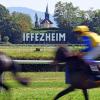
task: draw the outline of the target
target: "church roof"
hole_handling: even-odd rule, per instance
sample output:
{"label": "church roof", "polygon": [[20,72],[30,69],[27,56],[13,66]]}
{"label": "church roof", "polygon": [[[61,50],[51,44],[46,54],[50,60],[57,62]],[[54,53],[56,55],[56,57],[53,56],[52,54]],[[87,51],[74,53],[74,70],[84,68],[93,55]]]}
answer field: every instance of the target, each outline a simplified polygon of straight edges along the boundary
{"label": "church roof", "polygon": [[43,22],[42,20],[40,24],[48,23],[49,24],[53,24],[53,22],[52,22],[48,19],[44,19]]}

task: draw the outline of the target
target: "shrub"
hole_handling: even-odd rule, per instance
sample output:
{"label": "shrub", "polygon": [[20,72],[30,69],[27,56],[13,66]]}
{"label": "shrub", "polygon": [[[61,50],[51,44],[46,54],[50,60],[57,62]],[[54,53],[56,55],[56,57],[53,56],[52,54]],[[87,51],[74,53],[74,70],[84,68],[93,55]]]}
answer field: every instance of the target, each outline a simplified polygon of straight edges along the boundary
{"label": "shrub", "polygon": [[4,36],[3,38],[3,42],[8,43],[9,41],[9,37],[8,36]]}
{"label": "shrub", "polygon": [[36,51],[40,51],[40,48],[36,48]]}

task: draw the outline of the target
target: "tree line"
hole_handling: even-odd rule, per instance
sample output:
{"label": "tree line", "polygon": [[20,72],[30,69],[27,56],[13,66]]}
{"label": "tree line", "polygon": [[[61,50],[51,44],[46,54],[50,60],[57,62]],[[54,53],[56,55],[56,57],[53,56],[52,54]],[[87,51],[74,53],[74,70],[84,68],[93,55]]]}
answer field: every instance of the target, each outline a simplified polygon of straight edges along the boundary
{"label": "tree line", "polygon": [[75,26],[80,25],[85,25],[89,26],[89,27],[91,31],[96,31],[94,32],[100,33],[100,9],[95,10],[92,8],[90,8],[90,9],[86,11],[82,10],[81,11],[79,7],[72,6],[74,5],[70,2],[69,3],[67,2],[62,2],[60,1],[55,5],[54,18],[59,28],[63,28],[68,30],[72,30]]}
{"label": "tree line", "polygon": [[7,8],[2,5],[0,5],[0,37],[1,41],[8,42],[8,41],[12,43],[22,43],[22,40],[23,32],[28,32],[32,31],[32,27],[34,26],[32,22],[32,20],[30,16],[26,14],[16,12],[10,13],[9,12]]}

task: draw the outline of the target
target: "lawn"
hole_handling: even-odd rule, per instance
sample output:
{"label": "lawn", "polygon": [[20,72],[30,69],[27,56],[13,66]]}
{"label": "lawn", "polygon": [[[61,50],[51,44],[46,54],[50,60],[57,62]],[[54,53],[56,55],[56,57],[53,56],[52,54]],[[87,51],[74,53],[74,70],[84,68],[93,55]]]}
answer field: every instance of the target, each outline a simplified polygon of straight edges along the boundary
{"label": "lawn", "polygon": [[[11,73],[7,73],[3,76],[6,77],[5,82],[6,80],[6,84],[8,84],[11,88],[11,96],[10,100],[53,100],[54,96],[60,91],[64,89],[65,87],[69,87],[67,86],[69,85],[65,84],[64,79],[65,79],[64,74],[63,72],[29,72],[25,73],[18,73],[22,76],[30,77],[31,78],[31,82],[29,86],[27,87],[25,87],[19,84],[15,81],[13,79],[10,74]],[[84,100],[84,98],[81,91],[79,90],[77,90],[59,99],[60,100]],[[90,100],[100,100],[100,89],[98,88],[94,89],[89,90],[89,92]],[[0,100],[8,100],[8,94],[5,94],[5,92],[1,92],[0,95]]]}
{"label": "lawn", "polygon": [[[50,59],[53,59],[54,57],[55,51],[57,47],[58,46],[51,45],[53,46],[48,45],[50,46],[46,45],[38,45],[40,46],[32,45],[11,45],[7,46],[0,46],[0,51],[5,53],[11,57],[11,58],[16,59],[36,59],[34,60],[43,59],[48,59],[46,60]],[[72,47],[73,46],[68,47],[71,49],[78,50],[81,48],[83,47],[74,46]],[[40,51],[36,51],[36,48],[40,49]]]}
{"label": "lawn", "polygon": [[[46,46],[31,46],[33,45],[29,46],[31,45],[26,46],[22,45],[21,46],[17,45],[13,46],[12,45],[10,46],[0,46],[0,51],[5,53],[14,59],[52,59],[54,57],[55,47],[54,47],[48,46],[50,47]],[[40,50],[41,51],[36,51],[36,48],[39,48]]]}

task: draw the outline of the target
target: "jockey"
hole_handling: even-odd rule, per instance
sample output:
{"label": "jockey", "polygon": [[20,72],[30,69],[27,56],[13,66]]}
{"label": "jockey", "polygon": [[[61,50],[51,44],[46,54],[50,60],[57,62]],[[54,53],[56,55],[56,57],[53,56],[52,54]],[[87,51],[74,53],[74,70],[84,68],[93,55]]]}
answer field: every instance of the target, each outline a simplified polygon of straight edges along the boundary
{"label": "jockey", "polygon": [[86,46],[86,48],[80,51],[85,52],[86,52],[88,53],[84,56],[83,57],[86,61],[90,61],[98,57],[99,55],[100,57],[100,37],[97,33],[93,32],[91,32],[87,26],[77,26],[74,30],[75,33],[78,37],[79,38],[82,40],[83,44],[87,45]]}

